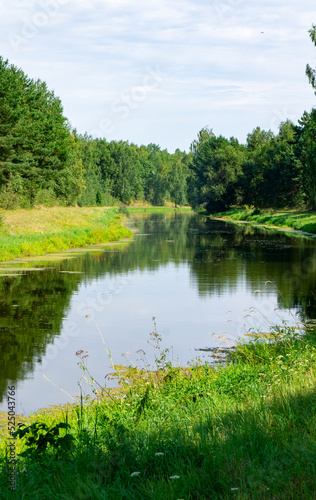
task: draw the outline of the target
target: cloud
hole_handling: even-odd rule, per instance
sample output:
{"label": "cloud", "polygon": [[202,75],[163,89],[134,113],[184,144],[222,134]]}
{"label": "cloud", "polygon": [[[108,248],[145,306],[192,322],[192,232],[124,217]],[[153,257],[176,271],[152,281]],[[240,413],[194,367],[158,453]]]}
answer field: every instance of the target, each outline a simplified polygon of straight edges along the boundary
{"label": "cloud", "polygon": [[[141,130],[144,134],[142,141],[156,142],[171,149],[188,147],[188,137],[194,127],[194,138],[199,129],[211,121],[223,135],[245,138],[245,130],[251,131],[257,118],[259,127],[269,125],[276,106],[297,118],[314,104],[314,95],[305,76],[305,64],[315,62],[315,48],[309,39],[307,31],[316,19],[314,0],[304,0],[298,4],[296,0],[272,0],[252,2],[248,0],[154,0],[150,2],[142,0],[31,0],[13,0],[8,4],[0,3],[1,14],[0,21],[2,54],[32,77],[44,79],[61,99],[70,122],[82,132],[91,129],[100,130],[100,124],[110,120],[116,125],[111,137],[119,138],[120,132],[135,143]],[[139,95],[140,102],[123,115],[113,113],[113,104],[130,98]],[[149,88],[143,81],[150,68],[158,69],[165,75],[158,88]],[[12,34],[16,36],[16,43],[12,43]],[[172,123],[172,135],[169,129]]]}

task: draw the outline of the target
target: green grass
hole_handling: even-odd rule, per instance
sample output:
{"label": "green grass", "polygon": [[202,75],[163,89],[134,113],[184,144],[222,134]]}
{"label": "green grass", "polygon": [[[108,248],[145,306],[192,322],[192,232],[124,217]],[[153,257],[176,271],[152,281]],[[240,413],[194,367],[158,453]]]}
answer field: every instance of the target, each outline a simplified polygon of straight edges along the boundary
{"label": "green grass", "polygon": [[121,224],[122,216],[117,213],[117,209],[78,208],[77,209],[54,207],[35,210],[3,211],[2,216],[4,223],[0,235],[0,261],[4,262],[10,260],[27,256],[35,256],[58,252],[73,248],[85,247],[99,243],[114,241],[132,236],[132,232]]}
{"label": "green grass", "polygon": [[[241,343],[231,354],[229,363],[216,369],[207,364],[181,368],[166,363],[166,351],[159,352],[159,337],[155,331],[150,336],[155,349],[156,361],[155,370],[115,367],[120,386],[115,391],[106,389],[91,403],[34,415],[27,422],[44,422],[52,429],[59,421],[67,422],[71,429],[61,431],[55,442],[68,431],[75,438],[74,447],[63,450],[48,444],[45,453],[36,454],[36,443],[27,447],[24,439],[16,439],[17,454],[30,447],[29,457],[18,457],[16,464],[16,492],[8,492],[8,463],[5,457],[5,441],[1,445],[2,476],[0,480],[1,498],[64,499],[233,499],[309,499],[316,498],[316,331],[315,322],[308,326],[304,335],[289,327],[272,330],[268,340],[258,334],[248,343]],[[91,377],[83,365],[86,376]]]}
{"label": "green grass", "polygon": [[233,208],[228,211],[213,215],[219,217],[229,220],[247,221],[274,227],[289,228],[310,233],[316,233],[316,213],[312,212],[291,210],[274,211],[273,209],[243,208]]}

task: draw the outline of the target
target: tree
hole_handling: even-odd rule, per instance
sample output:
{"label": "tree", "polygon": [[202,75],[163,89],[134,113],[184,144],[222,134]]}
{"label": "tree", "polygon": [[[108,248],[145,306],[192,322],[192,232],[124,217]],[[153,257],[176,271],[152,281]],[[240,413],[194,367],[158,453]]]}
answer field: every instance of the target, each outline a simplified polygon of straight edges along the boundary
{"label": "tree", "polygon": [[[61,102],[47,87],[46,83],[39,80],[35,81],[30,79],[21,71],[0,58],[0,189],[10,187],[16,192],[27,196],[32,206],[37,193],[42,190],[47,190],[62,198],[65,203],[72,203],[84,187],[83,180],[83,171],[77,148],[66,119],[63,115],[63,110]],[[69,181],[65,182],[67,176]]]}
{"label": "tree", "polygon": [[302,188],[308,205],[315,210],[316,206],[316,110],[314,109],[309,113],[305,112],[299,122],[300,126],[299,153],[303,167],[302,178]]}
{"label": "tree", "polygon": [[261,130],[260,127],[256,127],[252,132],[247,135],[247,147],[248,151],[254,151],[256,150],[263,145],[271,140],[274,136],[273,132],[270,129],[269,131]]}
{"label": "tree", "polygon": [[180,205],[180,206],[185,204],[187,200],[187,187],[188,167],[186,163],[186,155],[177,149],[175,153],[170,157],[169,169],[168,180],[168,188],[171,200],[174,202],[175,206]]}
{"label": "tree", "polygon": [[214,211],[225,210],[232,204],[236,202],[238,193],[237,188],[239,179],[242,173],[242,165],[245,159],[245,155],[244,148],[240,146],[237,140],[230,141],[221,136],[217,137],[208,129],[202,129],[198,136],[198,140],[192,143],[191,150],[193,154],[191,167],[193,171],[193,175],[195,186],[193,191],[195,199],[191,198],[191,202],[196,206],[202,205],[207,211]]}
{"label": "tree", "polygon": [[285,122],[281,123],[278,136],[274,136],[271,131],[266,132],[258,127],[247,137],[247,143],[248,157],[243,166],[243,175],[241,181],[241,187],[244,203],[262,206],[270,206],[279,207],[292,206],[296,203],[297,196],[300,190],[300,176],[302,166],[296,154],[297,134],[297,129],[290,120],[286,120]]}
{"label": "tree", "polygon": [[[309,80],[310,85],[311,84],[315,91],[315,95],[316,93],[316,69],[313,69],[308,63],[306,66],[306,74]],[[309,34],[311,39],[315,46],[316,46],[316,25],[312,25],[312,27],[309,31]]]}

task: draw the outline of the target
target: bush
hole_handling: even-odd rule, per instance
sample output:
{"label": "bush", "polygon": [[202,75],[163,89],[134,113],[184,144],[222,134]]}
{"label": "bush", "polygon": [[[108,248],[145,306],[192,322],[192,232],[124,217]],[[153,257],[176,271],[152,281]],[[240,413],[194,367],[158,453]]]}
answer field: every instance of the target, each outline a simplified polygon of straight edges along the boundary
{"label": "bush", "polygon": [[96,205],[98,206],[102,206],[102,195],[100,191],[97,191],[96,196]]}
{"label": "bush", "polygon": [[254,208],[251,214],[252,215],[260,215],[262,214],[262,210],[258,208]]}
{"label": "bush", "polygon": [[126,216],[129,216],[129,211],[127,207],[124,205],[122,203],[117,211],[117,213],[120,213]]}
{"label": "bush", "polygon": [[28,200],[24,197],[15,192],[11,187],[3,186],[0,192],[0,208],[7,210],[14,210],[20,208],[29,208],[30,204]]}
{"label": "bush", "polygon": [[51,207],[60,205],[60,200],[58,200],[54,192],[48,189],[41,189],[41,190],[37,192],[35,196],[34,205],[42,205],[46,207]]}

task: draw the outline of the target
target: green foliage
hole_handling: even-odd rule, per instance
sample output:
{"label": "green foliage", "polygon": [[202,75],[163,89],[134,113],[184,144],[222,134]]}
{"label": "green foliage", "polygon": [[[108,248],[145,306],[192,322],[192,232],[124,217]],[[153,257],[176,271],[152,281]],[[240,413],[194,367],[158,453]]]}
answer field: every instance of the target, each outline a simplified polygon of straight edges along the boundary
{"label": "green foliage", "polygon": [[118,207],[117,213],[123,214],[124,215],[128,217],[130,214],[130,213],[127,207],[125,206],[127,205],[120,204],[119,209]]}
{"label": "green foliage", "polygon": [[102,195],[100,191],[97,191],[96,196],[96,202],[97,206],[102,206]]}
{"label": "green foliage", "polygon": [[242,172],[242,166],[245,156],[244,149],[238,143],[238,141],[229,141],[222,136],[216,137],[209,129],[204,129],[199,133],[198,140],[191,144],[192,158],[191,168],[195,182],[195,186],[191,193],[190,200],[194,207],[202,206],[208,211],[218,211],[226,209],[237,200],[237,184]]}
{"label": "green foliage", "polygon": [[298,153],[300,154],[303,167],[302,176],[301,175],[302,190],[305,196],[307,206],[313,209],[316,209],[316,110],[312,110],[309,114],[305,112],[299,122],[300,126],[299,130]]}
{"label": "green foliage", "polygon": [[247,147],[248,151],[252,152],[256,150],[265,144],[273,139],[274,135],[272,131],[270,129],[269,131],[261,130],[260,127],[256,127],[252,132],[247,135]]}
{"label": "green foliage", "polygon": [[297,152],[298,130],[288,119],[280,125],[279,134],[275,137],[271,132],[261,131],[258,126],[247,139],[247,148],[248,152],[247,159],[243,165],[243,174],[240,180],[240,188],[242,195],[242,200],[244,203],[257,205],[264,207],[279,207],[294,206],[297,204],[301,188],[302,166],[300,156]]}
{"label": "green foliage", "polygon": [[85,135],[76,137],[85,173],[84,176],[86,189],[78,200],[79,206],[111,205],[116,204],[118,200],[127,206],[135,201],[146,201],[155,205],[164,205],[168,198],[177,205],[184,205],[187,200],[188,155],[177,150],[175,154],[171,155],[166,150],[162,151],[159,146],[151,144],[147,147],[143,146],[139,147],[124,141],[113,141],[109,143],[104,139],[93,139]]}
{"label": "green foliage", "polygon": [[14,190],[13,186],[8,185],[3,187],[0,191],[0,207],[5,210],[14,210],[20,208],[30,208],[30,203],[28,199],[22,194],[20,194]]}
{"label": "green foliage", "polygon": [[[309,80],[310,85],[311,84],[315,91],[315,95],[316,93],[316,70],[312,68],[308,63],[306,66],[306,74]],[[312,27],[309,31],[309,34],[311,39],[315,46],[316,46],[316,25],[312,25]]]}
{"label": "green foliage", "polygon": [[11,200],[13,195],[27,197],[30,205],[34,206],[35,198],[39,190],[51,190],[68,204],[72,204],[83,188],[82,177],[83,173],[80,159],[77,154],[75,143],[66,120],[60,100],[49,90],[44,82],[31,80],[21,71],[0,58],[0,112],[1,116],[0,131],[0,191],[6,190],[12,193]]}
{"label": "green foliage", "polygon": [[[70,425],[64,422],[61,422],[49,428],[44,422],[36,422],[30,426],[20,423],[18,424],[18,428],[13,435],[13,437],[17,437],[25,442],[25,446],[29,447],[25,451],[21,453],[21,457],[30,457],[42,455],[46,452],[49,447],[48,445],[56,450],[56,454],[63,452],[69,452],[74,446],[75,437],[69,433]],[[60,431],[65,429],[66,433],[60,437]]]}
{"label": "green foliage", "polygon": [[53,190],[49,189],[39,189],[34,198],[34,204],[35,206],[42,205],[46,207],[52,207],[60,205],[62,205],[62,199],[58,198]]}

